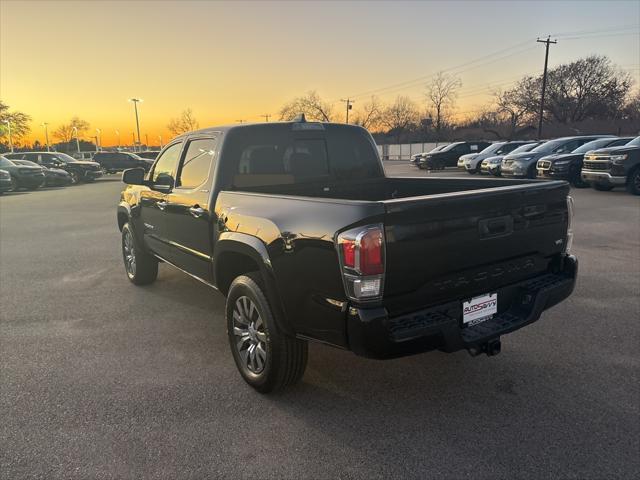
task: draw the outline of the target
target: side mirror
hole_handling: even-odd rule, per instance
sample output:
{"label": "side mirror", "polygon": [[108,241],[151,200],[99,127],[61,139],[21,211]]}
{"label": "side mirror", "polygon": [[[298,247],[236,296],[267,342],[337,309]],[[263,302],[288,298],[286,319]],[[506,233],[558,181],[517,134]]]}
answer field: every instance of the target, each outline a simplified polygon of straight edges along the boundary
{"label": "side mirror", "polygon": [[133,169],[128,169],[124,171],[122,176],[122,180],[125,184],[134,185],[144,185],[145,179],[145,172],[143,168],[131,168]]}

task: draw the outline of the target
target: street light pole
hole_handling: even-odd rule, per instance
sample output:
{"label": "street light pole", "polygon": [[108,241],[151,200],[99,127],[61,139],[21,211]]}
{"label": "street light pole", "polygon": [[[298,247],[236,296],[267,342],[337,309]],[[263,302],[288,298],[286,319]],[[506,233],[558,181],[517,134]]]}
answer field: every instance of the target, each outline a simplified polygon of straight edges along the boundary
{"label": "street light pole", "polygon": [[[140,146],[141,140],[140,134],[139,119],[137,106],[138,102],[142,102],[142,99],[136,98],[131,98],[129,101],[134,103],[134,107],[136,120],[136,124],[138,141],[138,145]],[[135,139],[134,141],[134,152],[135,150]]]}
{"label": "street light pole", "polygon": [[8,135],[9,139],[10,151],[12,153],[14,153],[13,145],[12,141],[11,126],[11,121],[12,120],[8,119],[3,122],[7,125],[8,129]]}
{"label": "street light pole", "polygon": [[74,126],[73,129],[75,135],[77,150],[78,153],[80,153],[80,147],[78,135],[78,131],[77,127]]}
{"label": "street light pole", "polygon": [[160,150],[162,150],[163,146],[162,135],[159,135],[158,137],[160,145]]}
{"label": "street light pole", "polygon": [[120,131],[119,130],[115,130],[116,136],[117,134],[118,142],[118,149],[119,151],[121,146],[121,142]]}
{"label": "street light pole", "polygon": [[96,140],[97,138],[96,147],[96,151],[99,151],[100,147],[101,137],[101,131],[98,127],[96,130]]}
{"label": "street light pole", "polygon": [[44,122],[40,125],[44,127],[45,131],[45,136],[47,151],[48,153],[50,150],[50,148],[48,136],[48,123],[46,122]]}
{"label": "street light pole", "polygon": [[147,149],[149,148],[148,135],[149,134],[145,133],[145,145]]}

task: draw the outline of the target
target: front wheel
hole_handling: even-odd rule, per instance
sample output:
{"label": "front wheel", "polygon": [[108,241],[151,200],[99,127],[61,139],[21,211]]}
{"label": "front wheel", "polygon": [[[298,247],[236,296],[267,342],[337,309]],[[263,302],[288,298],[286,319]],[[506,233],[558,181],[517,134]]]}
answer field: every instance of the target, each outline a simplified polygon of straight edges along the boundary
{"label": "front wheel", "polygon": [[158,272],[158,262],[156,258],[138,247],[128,222],[122,227],[122,252],[126,274],[130,281],[136,285],[145,285],[153,283],[156,280]]}
{"label": "front wheel", "polygon": [[268,393],[296,383],[302,378],[307,364],[308,352],[307,342],[284,334],[276,325],[274,314],[263,290],[261,278],[256,271],[235,279],[230,288],[226,303],[226,315],[229,343],[237,367],[244,380],[260,393]]}
{"label": "front wheel", "polygon": [[582,179],[581,176],[580,171],[577,172],[574,172],[570,177],[570,184],[575,188],[586,188],[590,185]]}
{"label": "front wheel", "polygon": [[628,192],[634,195],[640,195],[640,168],[636,168],[630,175],[627,184],[627,188]]}

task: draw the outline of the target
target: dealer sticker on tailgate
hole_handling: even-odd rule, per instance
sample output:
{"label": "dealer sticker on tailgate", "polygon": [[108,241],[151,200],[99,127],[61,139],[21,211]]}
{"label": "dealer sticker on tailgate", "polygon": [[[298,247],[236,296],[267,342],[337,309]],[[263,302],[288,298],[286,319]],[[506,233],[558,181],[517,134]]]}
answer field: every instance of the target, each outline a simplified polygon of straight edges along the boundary
{"label": "dealer sticker on tailgate", "polygon": [[470,326],[478,324],[492,317],[497,311],[497,292],[476,297],[466,302],[463,302],[463,326]]}

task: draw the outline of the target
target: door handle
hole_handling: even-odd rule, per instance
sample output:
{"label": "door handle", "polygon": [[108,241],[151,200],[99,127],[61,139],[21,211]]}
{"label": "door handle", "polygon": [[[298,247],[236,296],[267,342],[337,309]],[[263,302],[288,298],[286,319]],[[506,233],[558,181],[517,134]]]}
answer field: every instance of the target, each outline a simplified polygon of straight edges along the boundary
{"label": "door handle", "polygon": [[156,204],[159,209],[163,211],[164,211],[167,205],[167,202],[165,201],[158,201]]}
{"label": "door handle", "polygon": [[194,217],[197,218],[202,217],[206,212],[206,210],[202,208],[197,205],[190,207],[189,210],[190,214]]}

